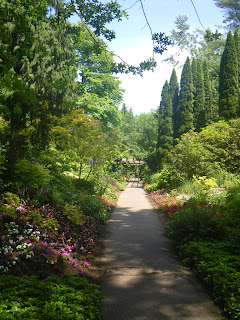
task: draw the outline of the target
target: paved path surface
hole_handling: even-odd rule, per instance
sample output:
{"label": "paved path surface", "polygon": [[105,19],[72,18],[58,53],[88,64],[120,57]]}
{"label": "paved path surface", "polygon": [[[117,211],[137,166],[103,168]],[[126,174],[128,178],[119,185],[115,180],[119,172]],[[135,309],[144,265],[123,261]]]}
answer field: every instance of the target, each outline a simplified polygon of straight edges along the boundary
{"label": "paved path surface", "polygon": [[114,211],[107,227],[107,235],[104,243],[105,247],[103,261],[107,266],[107,273],[101,288],[105,297],[102,309],[102,320],[217,320],[222,318],[219,310],[214,305],[191,273],[180,264],[170,253],[169,241],[164,235],[164,229],[155,211],[148,200],[144,191],[141,186],[134,180],[128,184],[125,191],[121,193],[117,207]]}

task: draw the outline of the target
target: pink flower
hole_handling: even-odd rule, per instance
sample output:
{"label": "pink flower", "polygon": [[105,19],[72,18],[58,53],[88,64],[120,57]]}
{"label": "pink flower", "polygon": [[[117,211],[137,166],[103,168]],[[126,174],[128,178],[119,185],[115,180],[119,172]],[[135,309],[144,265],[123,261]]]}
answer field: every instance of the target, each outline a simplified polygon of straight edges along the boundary
{"label": "pink flower", "polygon": [[81,275],[84,275],[84,270],[83,272],[80,268],[78,271]]}
{"label": "pink flower", "polygon": [[7,264],[9,262],[7,260],[3,260],[3,262]]}
{"label": "pink flower", "polygon": [[84,261],[84,266],[87,266],[88,264],[88,262]]}
{"label": "pink flower", "polygon": [[55,270],[59,268],[58,267],[57,265],[54,265],[54,268]]}
{"label": "pink flower", "polygon": [[45,257],[46,257],[46,254],[44,253],[40,254]]}
{"label": "pink flower", "polygon": [[63,278],[65,277],[65,274],[63,274],[59,275]]}

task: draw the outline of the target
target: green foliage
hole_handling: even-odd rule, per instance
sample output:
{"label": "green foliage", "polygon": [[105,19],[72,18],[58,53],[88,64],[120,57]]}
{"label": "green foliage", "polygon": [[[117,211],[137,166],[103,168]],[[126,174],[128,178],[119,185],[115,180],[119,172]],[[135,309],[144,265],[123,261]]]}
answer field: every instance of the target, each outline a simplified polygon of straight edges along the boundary
{"label": "green foliage", "polygon": [[150,184],[147,184],[144,188],[146,191],[151,192],[155,190],[164,189],[162,188],[167,189],[171,186],[172,180],[171,173],[168,167],[168,166],[165,165],[160,172],[157,173],[150,176]]}
{"label": "green foliage", "polygon": [[239,27],[239,15],[238,15],[240,8],[239,2],[234,0],[227,0],[229,1],[223,0],[214,0],[215,4],[224,11],[224,15],[225,19],[223,21],[224,23],[228,23],[227,27],[232,29],[233,30],[238,29]]}
{"label": "green foliage", "polygon": [[210,80],[209,69],[209,65],[207,61],[205,60],[204,59],[202,69],[203,67],[203,74],[204,92],[205,101],[204,110],[204,115],[205,125],[208,125],[212,120],[216,120],[214,119],[213,106],[213,99],[212,88]]}
{"label": "green foliage", "polygon": [[166,81],[163,87],[161,97],[161,101],[159,109],[159,117],[158,115],[159,123],[158,133],[157,150],[157,155],[159,159],[159,167],[161,168],[163,164],[167,161],[169,154],[172,148],[173,142],[173,133],[172,110],[172,99],[169,92],[169,85],[167,81]]}
{"label": "green foliage", "polygon": [[193,128],[193,91],[192,74],[190,60],[188,57],[183,67],[181,78],[180,88],[179,107],[178,114],[179,118],[177,132],[177,137],[179,137]]}
{"label": "green foliage", "polygon": [[223,227],[221,218],[216,213],[215,209],[210,207],[206,207],[200,204],[196,200],[191,202],[181,210],[175,213],[167,223],[166,226],[166,230],[170,238],[174,239],[178,243],[184,243],[193,240],[209,238],[214,239],[223,237],[225,231]]}
{"label": "green foliage", "polygon": [[175,68],[174,68],[172,72],[169,84],[169,93],[172,100],[172,114],[173,132],[173,137],[176,138],[177,136],[177,127],[178,115],[179,97],[179,85]]}
{"label": "green foliage", "polygon": [[197,275],[205,284],[212,294],[216,303],[221,306],[228,320],[240,319],[240,311],[239,307],[240,303],[240,280],[239,268],[240,260],[240,250],[239,243],[237,244],[228,240],[222,241],[204,240],[206,241],[191,241],[185,244],[180,247],[179,253],[185,264],[193,269]]}
{"label": "green foliage", "polygon": [[19,187],[25,189],[26,193],[31,192],[32,189],[36,189],[41,188],[47,185],[50,177],[49,172],[45,167],[37,162],[32,162],[26,159],[24,159],[17,161],[14,172],[15,178],[15,182],[19,184]]}
{"label": "green foliage", "polygon": [[[53,231],[58,229],[58,223],[56,219],[52,218],[48,218],[44,219],[42,222],[41,221],[39,225],[40,229],[49,230],[49,231]],[[37,217],[38,216],[35,216],[35,222]]]}
{"label": "green foliage", "polygon": [[227,193],[226,200],[225,215],[228,220],[229,223],[232,227],[237,228],[240,226],[240,185],[234,187],[229,189]]}
{"label": "green foliage", "polygon": [[238,80],[238,62],[236,48],[234,38],[230,30],[229,31],[226,42],[223,54],[222,55],[220,66],[219,83],[219,113],[220,119],[227,120],[235,118],[239,115],[238,100],[239,95]]}
{"label": "green foliage", "polygon": [[240,119],[236,119],[229,122],[220,121],[212,124],[203,129],[201,133],[197,136],[207,151],[210,157],[208,159],[219,164],[221,168],[231,172],[237,172],[239,168],[238,164],[240,155],[239,146],[240,120]]}
{"label": "green foliage", "polygon": [[193,175],[193,180],[194,184],[198,186],[201,190],[209,190],[211,188],[216,188],[217,186],[216,180],[213,178],[208,178],[205,176],[198,177],[194,176]]}
{"label": "green foliage", "polygon": [[76,226],[83,225],[84,223],[84,218],[83,220],[84,214],[81,209],[81,208],[74,205],[65,205],[63,209],[63,213],[67,216],[74,226]]}
{"label": "green foliage", "polygon": [[102,298],[102,295],[99,291],[97,286],[89,283],[86,279],[70,275],[67,275],[63,278],[55,276],[48,277],[46,281],[42,282],[36,277],[32,276],[30,277],[26,276],[20,279],[13,276],[4,276],[0,277],[0,302],[0,312],[2,319],[7,319],[11,320],[16,319],[68,319],[81,320],[86,319],[93,320],[99,318],[100,307]]}
{"label": "green foliage", "polygon": [[195,175],[208,175],[212,171],[213,165],[211,157],[212,157],[211,152],[207,150],[202,142],[198,137],[197,133],[191,132],[184,134],[178,144],[174,147],[172,155],[171,162],[175,169],[179,180],[182,181],[187,178],[187,179],[191,179]]}
{"label": "green foliage", "polygon": [[0,209],[0,213],[7,213],[10,217],[14,218],[16,217],[16,213],[15,208],[19,207],[20,205],[20,199],[17,195],[10,192],[6,192],[3,197],[1,203]]}
{"label": "green foliage", "polygon": [[238,174],[236,174],[229,172],[226,170],[219,168],[221,169],[216,170],[213,172],[213,176],[216,181],[217,185],[221,188],[225,188],[227,190],[239,184],[240,184],[240,178]]}
{"label": "green foliage", "polygon": [[193,118],[193,124],[196,131],[198,132],[204,127],[206,122],[205,119],[205,100],[204,83],[202,66],[200,60],[196,61],[196,78],[193,83],[195,89],[194,92],[194,97]]}
{"label": "green foliage", "polygon": [[85,216],[89,216],[93,217],[97,219],[102,223],[106,223],[108,221],[110,214],[104,207],[104,205],[101,199],[97,196],[96,196],[85,194],[74,189],[74,193],[69,193],[69,190],[66,196],[66,201],[71,205],[77,206],[80,207],[83,212]]}
{"label": "green foliage", "polygon": [[124,104],[121,112],[122,118],[122,122],[120,128],[121,145],[120,148],[121,154],[123,158],[133,158],[141,159],[145,157],[151,152],[155,151],[157,141],[157,136],[158,124],[156,112],[152,111],[148,113],[143,113],[139,115],[135,115],[131,109],[128,110]]}
{"label": "green foliage", "polygon": [[144,190],[148,192],[150,192],[154,191],[158,189],[158,184],[157,183],[153,183],[151,184],[147,184],[144,186]]}

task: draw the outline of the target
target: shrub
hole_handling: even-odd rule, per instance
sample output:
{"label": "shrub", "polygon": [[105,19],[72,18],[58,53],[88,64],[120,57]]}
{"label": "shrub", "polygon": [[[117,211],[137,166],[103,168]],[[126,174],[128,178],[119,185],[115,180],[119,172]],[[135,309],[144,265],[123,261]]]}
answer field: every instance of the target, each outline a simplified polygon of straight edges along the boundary
{"label": "shrub", "polygon": [[152,183],[154,184],[147,184],[144,186],[144,190],[148,192],[152,192],[158,189],[158,184],[156,183]]}
{"label": "shrub", "polygon": [[211,188],[216,188],[217,186],[216,179],[212,178],[208,178],[205,176],[198,176],[200,177],[193,176],[193,181],[195,186],[201,190],[209,190]]}
{"label": "shrub", "polygon": [[217,213],[215,209],[211,207],[206,207],[200,204],[191,204],[193,205],[183,207],[183,209],[175,213],[171,218],[166,224],[166,230],[169,237],[175,240],[179,243],[186,242],[192,240],[210,238],[222,238],[225,232],[222,219]]}
{"label": "shrub", "polygon": [[237,186],[228,190],[226,198],[226,202],[225,215],[228,220],[230,225],[233,226],[239,226],[240,224],[240,185],[238,186]]}
{"label": "shrub", "polygon": [[228,172],[227,170],[219,168],[215,171],[214,171],[212,175],[215,179],[217,184],[219,187],[227,189],[232,188],[240,184],[240,179],[239,174]]}
{"label": "shrub", "polygon": [[106,223],[110,216],[110,213],[105,209],[103,201],[98,197],[97,196],[85,194],[81,192],[75,192],[75,194],[72,194],[70,199],[68,199],[69,203],[73,205],[79,206],[82,210],[84,214],[84,215],[93,217],[98,220],[102,223]]}
{"label": "shrub", "polygon": [[195,175],[201,176],[204,175],[208,175],[213,171],[212,153],[206,149],[204,145],[200,140],[197,133],[191,131],[183,135],[179,141],[179,142],[174,148],[172,154],[171,162],[177,174],[181,177],[182,181],[187,178],[187,179],[191,179]]}
{"label": "shrub", "polygon": [[14,174],[16,186],[19,188],[20,193],[32,197],[35,195],[36,191],[40,192],[40,190],[43,190],[48,184],[50,176],[49,171],[42,165],[37,162],[30,162],[30,161],[26,159],[22,159],[22,160],[17,161],[16,166],[15,164]]}

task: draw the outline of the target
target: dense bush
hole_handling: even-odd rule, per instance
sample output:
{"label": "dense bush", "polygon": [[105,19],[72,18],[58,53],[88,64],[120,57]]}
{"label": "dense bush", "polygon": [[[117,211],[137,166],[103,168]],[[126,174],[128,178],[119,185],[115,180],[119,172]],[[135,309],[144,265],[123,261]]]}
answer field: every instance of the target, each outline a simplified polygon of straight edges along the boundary
{"label": "dense bush", "polygon": [[225,217],[226,217],[230,226],[235,228],[239,228],[240,224],[240,185],[238,185],[228,190],[228,192],[226,198]]}
{"label": "dense bush", "polygon": [[209,150],[206,149],[204,145],[199,138],[197,133],[191,131],[183,135],[176,146],[174,148],[172,154],[171,160],[172,170],[175,171],[175,179],[178,179],[180,183],[186,179],[191,179],[194,175],[198,176],[202,176],[206,175],[207,176],[213,171],[213,167],[212,154]]}
{"label": "dense bush", "polygon": [[166,230],[169,237],[180,243],[186,242],[192,240],[211,238],[211,239],[222,238],[225,232],[223,224],[222,217],[216,213],[215,208],[211,207],[207,207],[201,204],[192,203],[187,206],[185,205],[181,210],[176,212],[166,224]]}
{"label": "dense bush", "polygon": [[0,276],[0,319],[9,320],[13,320],[46,319],[51,320],[55,319],[90,320],[100,319],[99,312],[101,303],[102,295],[99,291],[97,286],[89,283],[86,279],[66,274],[64,278],[55,276],[48,277],[45,282],[41,282],[36,276],[18,278],[13,276]]}

